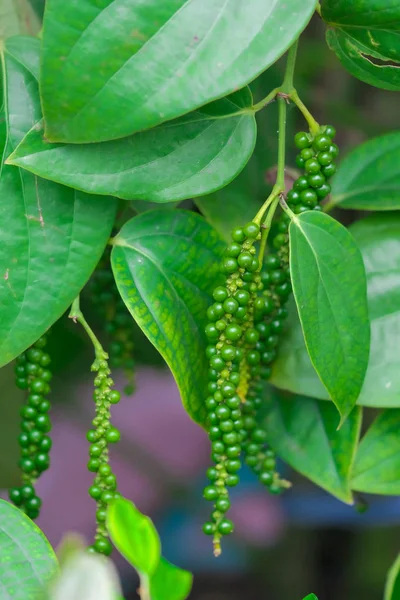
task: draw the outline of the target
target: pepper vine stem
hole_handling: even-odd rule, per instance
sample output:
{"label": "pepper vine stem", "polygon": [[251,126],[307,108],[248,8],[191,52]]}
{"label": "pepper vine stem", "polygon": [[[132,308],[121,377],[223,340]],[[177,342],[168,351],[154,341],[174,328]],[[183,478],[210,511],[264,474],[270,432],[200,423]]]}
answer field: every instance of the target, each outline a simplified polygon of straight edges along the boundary
{"label": "pepper vine stem", "polygon": [[91,341],[93,345],[96,359],[101,360],[108,360],[108,354],[104,350],[96,336],[84,317],[84,316],[80,308],[80,299],[79,294],[73,302],[71,308],[69,316],[75,323],[78,322],[81,324]]}

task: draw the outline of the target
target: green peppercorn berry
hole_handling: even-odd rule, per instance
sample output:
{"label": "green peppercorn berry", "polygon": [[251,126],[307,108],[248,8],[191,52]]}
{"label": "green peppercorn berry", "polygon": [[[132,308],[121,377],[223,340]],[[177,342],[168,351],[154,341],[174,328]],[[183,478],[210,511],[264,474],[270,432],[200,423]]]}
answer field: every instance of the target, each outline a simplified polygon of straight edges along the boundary
{"label": "green peppercorn berry", "polygon": [[310,147],[309,147],[301,150],[300,155],[305,161],[313,157],[314,157],[314,152],[312,148]]}
{"label": "green peppercorn berry", "polygon": [[269,457],[265,459],[262,466],[264,468],[262,469],[268,471],[272,471],[275,469],[276,465],[276,459],[273,457]]}
{"label": "green peppercorn berry", "polygon": [[38,411],[41,413],[46,413],[50,410],[51,406],[51,404],[48,400],[44,399],[41,403],[38,408]]}
{"label": "green peppercorn berry", "polygon": [[246,237],[246,235],[243,230],[244,229],[238,228],[237,228],[232,231],[231,236],[233,240],[233,241],[238,242],[240,243],[245,241]]}
{"label": "green peppercorn berry", "polygon": [[273,484],[269,486],[269,492],[274,495],[278,495],[282,493],[283,489],[279,484]]}
{"label": "green peppercorn berry", "polygon": [[209,501],[213,501],[217,499],[219,495],[219,493],[217,487],[213,486],[206,486],[203,491],[203,498]]}
{"label": "green peppercorn berry", "polygon": [[241,245],[237,243],[233,242],[226,248],[226,251],[225,251],[228,256],[236,258],[240,253],[241,251]]}
{"label": "green peppercorn berry", "polygon": [[30,394],[28,397],[28,401],[29,405],[35,408],[38,408],[42,402],[43,402],[44,398],[42,395],[36,394]]}
{"label": "green peppercorn berry", "polygon": [[213,297],[216,302],[223,302],[227,297],[228,299],[228,293],[227,289],[221,286],[220,286],[216,288],[215,289],[213,293]]}
{"label": "green peppercorn berry", "polygon": [[287,194],[287,200],[288,204],[290,204],[294,205],[299,204],[300,200],[300,196],[298,191],[295,189],[291,189]]}
{"label": "green peppercorn berry", "polygon": [[[308,174],[314,174],[319,172],[321,168],[321,166],[317,159],[313,158],[310,159],[305,162],[305,172]],[[307,181],[307,186],[308,184],[308,179]]]}
{"label": "green peppercorn berry", "polygon": [[222,513],[226,513],[229,509],[231,505],[229,499],[225,497],[221,497],[216,500],[215,505],[216,509]]}
{"label": "green peppercorn berry", "polygon": [[16,357],[16,363],[22,365],[22,364],[26,364],[27,360],[26,355],[27,354],[23,353]]}
{"label": "green peppercorn berry", "polygon": [[[17,377],[24,377],[26,372],[26,369],[24,365],[16,365],[15,370],[14,370]],[[33,363],[27,363],[26,367],[27,366]]]}
{"label": "green peppercorn berry", "polygon": [[317,194],[316,193],[313,189],[309,188],[310,189],[304,190],[302,191],[300,195],[301,197],[301,201],[303,205],[308,206],[312,208],[317,204],[318,198]]}
{"label": "green peppercorn berry", "polygon": [[233,397],[235,395],[236,387],[232,383],[228,382],[227,382],[222,385],[221,390],[223,398],[226,399]]}
{"label": "green peppercorn berry", "polygon": [[329,136],[329,138],[334,139],[334,138],[336,135],[336,129],[331,125],[327,125],[324,132],[326,136]]}
{"label": "green peppercorn berry", "polygon": [[117,428],[111,427],[107,430],[105,437],[107,442],[110,443],[115,443],[119,441],[121,436],[120,432]]}
{"label": "green peppercorn berry", "polygon": [[215,534],[216,528],[215,524],[211,522],[205,522],[202,528],[204,534],[210,536]]}
{"label": "green peppercorn berry", "polygon": [[236,432],[229,432],[231,433],[227,433],[223,434],[222,439],[225,445],[226,444],[228,446],[235,445],[238,441],[238,437]]}
{"label": "green peppercorn berry", "polygon": [[261,356],[259,352],[257,350],[253,350],[248,352],[246,357],[247,361],[248,364],[253,366],[259,364],[261,360]]}
{"label": "green peppercorn berry", "polygon": [[44,392],[46,388],[46,382],[45,382],[40,379],[36,379],[31,382],[30,387],[30,388],[33,393],[37,393],[39,394],[44,393]]}
{"label": "green peppercorn berry", "polygon": [[20,414],[23,419],[29,420],[33,420],[37,416],[37,412],[36,409],[30,406],[23,406],[20,411]]}
{"label": "green peppercorn berry", "polygon": [[332,143],[329,149],[329,153],[335,158],[337,157],[339,153],[339,149],[337,145]]}
{"label": "green peppercorn berry", "polygon": [[332,139],[329,136],[324,134],[321,134],[316,136],[313,142],[313,147],[318,151],[327,151],[332,143]]}
{"label": "green peppercorn berry", "polygon": [[86,434],[86,439],[91,443],[95,443],[97,440],[99,436],[96,430],[88,430]]}
{"label": "green peppercorn berry", "polygon": [[266,439],[267,436],[266,431],[260,428],[255,428],[251,433],[251,440],[257,443],[264,443]]}
{"label": "green peppercorn berry", "polygon": [[108,399],[111,404],[116,404],[120,401],[121,397],[120,392],[116,390],[111,390],[108,395]]}
{"label": "green peppercorn berry", "polygon": [[321,166],[326,166],[331,164],[334,158],[334,157],[330,152],[324,151],[326,152],[322,152],[318,153],[317,158],[318,161]]}
{"label": "green peppercorn berry", "polygon": [[261,471],[261,472],[258,477],[260,482],[264,485],[268,486],[271,485],[271,484],[273,480],[273,475],[271,472],[267,471]]}
{"label": "green peppercorn berry", "polygon": [[45,435],[41,441],[39,447],[39,449],[43,452],[49,452],[51,449],[52,445],[52,441],[50,437]]}
{"label": "green peppercorn berry", "polygon": [[318,197],[318,199],[323,199],[327,196],[328,196],[331,191],[331,188],[329,184],[326,183],[324,184],[315,190]]}
{"label": "green peppercorn berry", "polygon": [[38,348],[43,348],[45,347],[47,343],[47,339],[45,335],[40,338],[34,343],[34,346]]}
{"label": "green peppercorn berry", "polygon": [[235,314],[235,313],[239,307],[239,305],[238,301],[234,298],[227,298],[223,303],[223,308],[226,314],[231,314],[231,315]]}
{"label": "green peppercorn berry", "polygon": [[113,500],[115,496],[113,492],[109,491],[105,490],[107,491],[103,491],[101,495],[101,501],[105,504],[107,504]]}
{"label": "green peppercorn berry", "polygon": [[225,333],[225,335],[228,340],[233,341],[239,341],[242,336],[242,329],[239,325],[235,324],[231,324],[226,328]]}
{"label": "green peppercorn berry", "polygon": [[264,261],[264,265],[266,269],[270,271],[275,270],[280,268],[281,264],[280,260],[278,256],[274,254],[269,254],[265,257]]}
{"label": "green peppercorn berry", "polygon": [[100,464],[100,462],[97,458],[93,458],[88,461],[87,468],[90,472],[97,472],[99,468]]}
{"label": "green peppercorn berry", "polygon": [[241,418],[241,411],[240,409],[236,409],[231,411],[231,415],[230,415],[233,421],[237,420],[237,419]]}
{"label": "green peppercorn berry", "polygon": [[14,503],[17,506],[21,505],[23,500],[20,488],[16,487],[9,489],[9,497],[10,501]]}
{"label": "green peppercorn berry", "polygon": [[35,444],[39,444],[43,437],[43,433],[40,431],[36,429],[34,429],[29,432],[29,439],[30,443]]}
{"label": "green peppercorn berry", "polygon": [[209,359],[213,356],[217,354],[217,350],[215,345],[208,345],[206,349],[206,357]]}
{"label": "green peppercorn berry", "polygon": [[225,361],[218,355],[216,355],[212,357],[211,356],[210,363],[211,368],[218,372],[221,372],[225,367]]}
{"label": "green peppercorn berry", "polygon": [[220,421],[225,420],[230,418],[232,412],[228,407],[224,405],[221,405],[216,408],[215,414]]}
{"label": "green peppercorn berry", "polygon": [[229,474],[225,480],[225,484],[229,487],[235,487],[239,482],[239,476],[236,474]]}
{"label": "green peppercorn berry", "polygon": [[39,429],[44,432],[49,432],[51,429],[51,423],[49,418],[48,415],[41,414],[36,417],[35,421],[37,429]]}
{"label": "green peppercorn berry", "polygon": [[[293,186],[294,190],[300,191],[304,189],[307,189],[309,184],[306,176],[301,176],[294,182]],[[307,164],[309,161],[306,161],[306,166]],[[315,160],[313,159],[309,159],[310,160]]]}
{"label": "green peppercorn berry", "polygon": [[228,433],[234,430],[233,420],[227,419],[227,420],[221,421],[219,425],[219,430],[224,433]]}
{"label": "green peppercorn berry", "polygon": [[28,380],[28,379],[22,377],[18,377],[15,382],[16,386],[20,389],[24,389],[23,390],[27,389],[29,385]]}
{"label": "green peppercorn berry", "polygon": [[336,172],[336,165],[333,163],[330,164],[322,168],[322,173],[328,178],[333,176]]}
{"label": "green peppercorn berry", "polygon": [[214,324],[210,323],[206,325],[205,329],[205,333],[209,340],[217,340],[219,337],[219,332],[216,328]]}
{"label": "green peppercorn berry", "polygon": [[317,188],[321,186],[326,182],[325,177],[321,174],[323,173],[317,173],[315,174],[309,175],[308,178],[309,183],[312,188]]}
{"label": "green peppercorn berry", "polygon": [[29,362],[34,363],[40,363],[41,357],[42,359],[43,354],[42,350],[38,348],[29,348],[26,352],[26,357]]}
{"label": "green peppercorn berry", "polygon": [[281,332],[283,328],[283,324],[281,320],[277,319],[274,319],[270,324],[272,334],[273,333],[279,333]]}
{"label": "green peppercorn berry", "polygon": [[286,245],[287,241],[287,235],[285,234],[277,234],[279,235],[275,236],[272,243],[274,248],[277,249],[281,248],[282,246]]}
{"label": "green peppercorn berry", "polygon": [[307,148],[311,146],[311,142],[307,133],[303,132],[299,132],[295,134],[294,140],[295,146],[300,149],[302,149]]}
{"label": "green peppercorn berry", "polygon": [[89,453],[90,457],[95,458],[99,457],[102,453],[102,447],[98,444],[92,444],[89,449]]}
{"label": "green peppercorn berry", "polygon": [[253,256],[250,252],[244,251],[238,257],[237,261],[240,267],[248,269],[251,265],[253,260]]}
{"label": "green peppercorn berry", "polygon": [[217,405],[217,401],[212,397],[208,397],[205,402],[206,407],[209,412],[215,410],[215,409]]}
{"label": "green peppercorn berry", "polygon": [[228,519],[223,519],[218,525],[218,530],[221,535],[226,535],[231,534],[234,530],[234,526],[232,521]]}
{"label": "green peppercorn berry", "polygon": [[241,403],[240,397],[239,396],[235,394],[235,395],[231,397],[226,399],[226,404],[229,408],[234,410],[239,408]]}
{"label": "green peppercorn berry", "polygon": [[228,473],[233,474],[231,473],[235,473],[241,468],[241,464],[240,460],[236,459],[231,459],[227,461],[226,465],[226,469]]}
{"label": "green peppercorn berry", "polygon": [[51,380],[53,375],[51,371],[48,369],[43,369],[40,375],[41,380],[42,380],[47,383],[49,383]]}
{"label": "green peppercorn berry", "polygon": [[108,477],[103,478],[103,480],[109,491],[115,491],[117,487],[117,483],[116,476],[112,473],[107,476]]}
{"label": "green peppercorn berry", "polygon": [[226,454],[229,459],[232,459],[237,457],[240,456],[241,450],[241,448],[239,444],[235,444],[230,446],[226,449]]}
{"label": "green peppercorn berry", "polygon": [[253,239],[255,239],[258,235],[260,231],[260,227],[257,223],[253,222],[248,222],[243,229],[243,231],[246,237]]}
{"label": "green peppercorn berry", "polygon": [[50,355],[46,353],[42,353],[42,355],[39,362],[42,367],[46,367],[51,363],[51,359]]}
{"label": "green peppercorn berry", "polygon": [[222,441],[216,440],[218,441],[214,441],[211,446],[212,452],[215,454],[223,454],[225,447],[224,443]]}
{"label": "green peppercorn berry", "polygon": [[249,467],[253,468],[257,466],[259,461],[258,462],[258,457],[253,455],[249,455],[245,457],[245,462]]}
{"label": "green peppercorn berry", "polygon": [[94,545],[95,551],[106,556],[109,556],[112,552],[112,545],[110,541],[106,538],[102,536],[95,541]]}
{"label": "green peppercorn berry", "polygon": [[28,500],[25,504],[26,508],[30,511],[39,511],[40,508],[42,504],[42,500],[38,497],[34,496]]}
{"label": "green peppercorn berry", "polygon": [[236,350],[233,346],[229,345],[225,345],[220,349],[220,354],[223,360],[227,362],[232,361],[235,359],[236,355]]}
{"label": "green peppercorn berry", "polygon": [[276,287],[275,290],[278,296],[282,298],[287,298],[291,292],[291,284],[288,282],[286,282]]}
{"label": "green peppercorn berry", "polygon": [[106,521],[107,513],[108,512],[104,509],[98,509],[96,512],[96,519],[97,521],[102,523]]}
{"label": "green peppercorn berry", "polygon": [[35,468],[35,464],[33,460],[29,458],[23,458],[19,460],[19,465],[21,469],[24,473],[31,473]]}
{"label": "green peppercorn berry", "polygon": [[19,444],[21,448],[27,448],[30,444],[30,437],[29,433],[25,432],[24,432],[19,435],[18,440]]}
{"label": "green peppercorn berry", "polygon": [[35,456],[35,465],[37,469],[41,472],[47,469],[48,469],[49,465],[50,465],[50,461],[48,453],[40,453]]}

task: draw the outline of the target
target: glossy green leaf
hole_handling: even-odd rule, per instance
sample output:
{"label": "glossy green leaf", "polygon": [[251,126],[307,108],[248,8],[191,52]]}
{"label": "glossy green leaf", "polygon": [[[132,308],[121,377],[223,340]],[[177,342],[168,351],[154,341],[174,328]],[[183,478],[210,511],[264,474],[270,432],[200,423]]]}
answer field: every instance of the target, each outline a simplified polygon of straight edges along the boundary
{"label": "glossy green leaf", "polygon": [[68,559],[63,566],[58,578],[50,587],[46,600],[71,600],[80,598],[86,600],[116,600],[122,594],[117,571],[111,560],[98,555],[90,555],[84,550]]}
{"label": "glossy green leaf", "polygon": [[384,594],[384,600],[400,600],[400,553],[388,572],[386,582]]}
{"label": "glossy green leaf", "polygon": [[341,500],[349,504],[353,502],[350,484],[350,475],[359,437],[362,414],[361,410],[358,406],[352,411],[341,428],[337,431],[337,412],[332,403],[322,402],[314,399],[298,396],[287,398],[274,394],[268,400],[268,414],[266,422],[269,443],[281,458],[297,471]]}
{"label": "glossy green leaf", "polygon": [[347,70],[355,77],[371,85],[388,90],[400,91],[400,4],[395,0],[326,0],[322,5],[322,15],[329,26],[327,33],[327,42]]}
{"label": "glossy green leaf", "polygon": [[357,453],[352,475],[352,488],[358,491],[369,493],[391,495],[400,495],[400,438],[399,434],[400,428],[400,409],[387,409],[378,416],[362,439]]}
{"label": "glossy green leaf", "polygon": [[370,336],[370,330],[366,290],[366,277],[361,253],[353,237],[342,225],[327,215],[319,212],[308,211],[292,219],[289,230],[290,246],[290,264],[294,295],[308,352],[314,367],[340,413],[342,423],[354,406],[360,393],[368,364]]}
{"label": "glossy green leaf", "polygon": [[343,159],[332,185],[331,204],[345,208],[382,211],[400,209],[400,132],[395,132],[386,135],[374,138],[359,146]]}
{"label": "glossy green leaf", "polygon": [[112,502],[109,506],[107,513],[107,527],[112,540],[117,549],[136,570],[143,575],[152,576],[155,572],[160,561],[161,545],[157,531],[153,523],[150,518],[144,515],[135,507],[133,503],[124,498],[119,498]]}
{"label": "glossy green leaf", "polygon": [[[400,335],[400,213],[380,213],[357,222],[349,228],[362,253],[367,275],[368,299],[371,324],[371,342],[369,363],[363,387],[357,403],[361,405],[376,407],[400,407],[400,372],[398,366],[398,342]],[[296,393],[327,399],[328,395],[317,376],[308,357],[295,307],[291,305],[288,325],[279,350],[279,354],[273,368],[272,383],[278,386]]]}
{"label": "glossy green leaf", "polygon": [[[96,198],[39,178],[14,166],[2,164],[0,181],[0,195],[4,200],[0,207],[0,263],[1,267],[0,290],[1,319],[0,324],[0,366],[6,364],[40,337],[65,311],[86,282],[100,257],[111,231],[115,216],[116,200],[109,198]],[[17,37],[7,40],[2,56],[5,90],[6,120],[8,139],[4,155],[10,154],[27,132],[40,117],[40,104],[36,79],[39,61],[39,40],[32,38]]]}
{"label": "glossy green leaf", "polygon": [[191,590],[193,577],[191,573],[185,570],[179,568],[169,562],[162,557],[155,572],[150,579],[150,596],[151,600],[184,600],[188,597]]}
{"label": "glossy green leaf", "polygon": [[40,29],[40,22],[35,12],[31,6],[29,0],[0,0],[0,41],[15,35],[22,34],[36,35]]}
{"label": "glossy green leaf", "polygon": [[206,341],[204,330],[206,323],[206,311],[211,302],[211,292],[220,282],[219,264],[224,245],[215,231],[196,213],[179,210],[172,211],[158,210],[146,212],[130,220],[115,238],[111,258],[114,275],[120,293],[127,307],[142,330],[168,363],[178,385],[184,406],[193,419],[201,424],[205,420],[204,393],[207,387],[208,364],[205,355]]}
{"label": "glossy green leaf", "polygon": [[176,120],[123,139],[95,144],[51,144],[43,138],[43,123],[34,127],[15,151],[8,162],[27,169],[37,175],[87,192],[105,195],[111,194],[124,199],[136,199],[165,202],[193,197],[211,192],[229,183],[245,165],[253,151],[256,135],[256,127],[254,113],[250,111],[234,116],[241,109],[245,110],[251,107],[252,101],[250,90],[246,88],[228,97],[215,102]]}
{"label": "glossy green leaf", "polygon": [[134,0],[102,0],[96,3],[79,0],[47,0],[44,20],[41,89],[46,127],[46,138],[52,141],[79,143],[104,141],[119,138],[175,118],[211,101],[224,96],[242,87],[276,61],[288,48],[306,26],[315,8],[316,0],[248,0],[244,3],[218,0],[148,0],[139,3]]}
{"label": "glossy green leaf", "polygon": [[23,513],[17,508],[5,501],[0,499],[0,566],[1,600],[37,600],[38,593],[54,576],[57,571],[57,560],[49,543],[39,528]]}

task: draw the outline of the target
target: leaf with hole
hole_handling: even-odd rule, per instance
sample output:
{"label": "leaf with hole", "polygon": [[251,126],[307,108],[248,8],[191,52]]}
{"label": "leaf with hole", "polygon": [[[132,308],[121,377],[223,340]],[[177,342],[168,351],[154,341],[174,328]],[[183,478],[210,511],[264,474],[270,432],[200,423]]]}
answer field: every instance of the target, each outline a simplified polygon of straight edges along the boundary
{"label": "leaf with hole", "polygon": [[287,398],[274,392],[267,400],[268,413],[265,421],[269,443],[279,456],[293,468],[330,493],[348,504],[353,503],[350,481],[351,470],[358,442],[362,416],[361,408],[355,407],[339,431],[337,428],[337,411],[333,404],[299,396]]}
{"label": "leaf with hole", "polygon": [[133,503],[124,498],[118,498],[109,505],[107,513],[107,526],[111,539],[118,550],[135,569],[140,573],[151,577],[155,573],[160,560],[161,546],[158,534],[154,525],[151,519],[140,512]]}
{"label": "leaf with hole", "polygon": [[355,77],[371,85],[388,90],[400,91],[400,5],[397,1],[374,0],[327,0],[322,3],[322,16],[328,25],[326,38],[329,46],[335,53],[345,68]]}
{"label": "leaf with hole", "polygon": [[[357,403],[361,405],[375,407],[400,407],[400,372],[398,366],[398,344],[400,330],[400,213],[381,213],[356,222],[349,228],[361,251],[366,269],[369,311],[371,324],[371,341],[369,363],[363,387]],[[276,386],[298,393],[324,399],[329,398],[314,369],[308,356],[300,324],[293,304],[290,308],[289,321],[280,346],[278,357],[273,367],[272,382]]]}
{"label": "leaf with hole", "polygon": [[[2,316],[0,324],[0,366],[9,362],[33,343],[62,315],[87,281],[101,255],[111,231],[115,216],[116,200],[111,198],[97,198],[40,178],[14,166],[3,164],[0,181],[0,195],[8,201],[1,204],[0,259],[1,270],[0,287],[0,304],[2,308]],[[28,131],[41,116],[37,79],[40,42],[35,38],[15,37],[6,41],[2,55],[6,121],[8,139],[4,155],[10,154]]]}
{"label": "leaf with hole", "polygon": [[370,140],[359,146],[344,158],[332,183],[332,192],[330,202],[333,206],[338,205],[342,208],[383,211],[400,209],[400,132],[393,132]]}
{"label": "leaf with hole", "polygon": [[156,570],[150,578],[150,585],[149,587],[151,600],[184,600],[188,597],[191,590],[193,577],[191,573],[185,570],[179,568],[169,562],[162,557]]}
{"label": "leaf with hole", "polygon": [[[206,194],[218,189],[230,182],[242,169],[250,157],[254,147],[256,135],[255,115],[251,111],[252,99],[250,89],[246,88],[176,120],[122,139],[94,144],[51,144],[43,138],[43,124],[37,124],[28,134],[8,160],[12,164],[22,167],[39,176],[86,192],[107,195],[111,194],[124,199],[138,199],[156,202],[168,202]],[[235,117],[235,113],[241,110],[248,111]]]}
{"label": "leaf with hole", "polygon": [[399,437],[400,421],[400,409],[387,409],[380,414],[369,428],[361,441],[356,457],[352,475],[352,488],[357,491],[374,494],[395,495],[400,495],[400,482],[399,478],[400,462],[400,441]]}
{"label": "leaf with hole", "polygon": [[220,0],[153,0],[138,2],[134,0],[106,1],[90,3],[79,0],[47,0],[44,19],[41,88],[46,129],[46,137],[49,141],[79,143],[104,141],[124,137],[175,118],[235,91],[254,79],[278,59],[298,37],[312,16],[317,0],[248,0],[244,2]]}
{"label": "leaf with hole", "polygon": [[0,498],[0,578],[2,591],[1,596],[2,600],[36,600],[40,592],[51,580],[57,572],[57,559],[49,543],[39,528],[19,509]]}
{"label": "leaf with hole", "polygon": [[156,210],[143,213],[126,223],[114,240],[111,258],[115,280],[122,298],[136,322],[169,365],[179,388],[184,406],[192,418],[201,424],[205,422],[204,394],[207,387],[208,362],[205,356],[206,340],[204,329],[207,323],[206,312],[211,302],[211,292],[221,281],[219,265],[224,245],[216,232],[197,214],[179,209],[171,211]]}
{"label": "leaf with hole", "polygon": [[321,380],[339,411],[342,423],[351,411],[360,393],[368,364],[370,336],[370,330],[366,292],[366,277],[361,253],[353,237],[342,225],[327,215],[319,212],[308,211],[293,218],[289,228],[290,250],[290,265],[294,296],[298,310],[308,352],[312,362]]}

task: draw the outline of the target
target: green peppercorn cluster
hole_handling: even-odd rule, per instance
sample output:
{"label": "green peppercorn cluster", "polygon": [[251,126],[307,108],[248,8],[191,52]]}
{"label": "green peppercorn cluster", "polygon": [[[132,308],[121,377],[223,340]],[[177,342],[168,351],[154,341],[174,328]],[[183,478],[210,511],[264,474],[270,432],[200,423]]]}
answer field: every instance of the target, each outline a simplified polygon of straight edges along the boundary
{"label": "green peppercorn cluster", "polygon": [[110,408],[112,404],[117,404],[120,400],[120,393],[112,388],[114,383],[110,376],[111,372],[106,359],[96,359],[92,366],[92,371],[97,372],[94,382],[94,399],[96,407],[96,415],[92,422],[93,428],[87,432],[87,439],[90,443],[89,454],[90,458],[87,466],[89,471],[95,474],[94,482],[89,489],[89,494],[97,503],[96,518],[96,531],[94,544],[90,547],[90,551],[108,555],[112,552],[112,547],[105,524],[107,507],[108,503],[119,495],[117,491],[117,481],[109,463],[109,453],[108,446],[119,441],[120,437],[120,431],[110,424]]}
{"label": "green peppercorn cluster", "polygon": [[[203,491],[204,498],[214,503],[211,520],[204,524],[203,532],[214,537],[214,554],[219,555],[221,536],[233,532],[233,523],[225,516],[230,506],[228,487],[237,485],[239,481],[240,457],[243,451],[245,461],[271,493],[277,494],[291,485],[276,473],[276,455],[267,444],[267,434],[260,423],[259,410],[262,405],[263,380],[268,380],[271,374],[271,366],[276,357],[281,332],[288,314],[285,306],[292,289],[290,280],[288,230],[290,218],[284,211],[273,225],[269,242],[272,250],[264,260],[261,272],[254,245],[261,238],[259,225],[253,222],[232,232],[232,242],[226,249],[222,269],[227,278],[226,285],[215,289],[213,293],[214,302],[207,311],[208,322],[205,332],[209,342],[206,352],[210,367],[209,373],[208,394],[205,403],[208,414],[208,430],[212,448],[212,458],[216,465],[206,471],[210,483]],[[301,151],[296,160],[298,166],[304,168],[306,174],[297,179],[287,197],[288,206],[296,213],[320,209],[319,202],[330,193],[328,179],[335,171],[334,159],[339,151],[333,140],[335,129],[326,125],[316,137],[306,133],[297,133],[294,143]]]}
{"label": "green peppercorn cluster", "polygon": [[31,518],[36,519],[39,515],[42,502],[35,492],[34,484],[41,473],[50,467],[49,453],[52,445],[51,438],[47,435],[51,429],[51,424],[49,416],[50,402],[46,398],[50,391],[49,384],[52,378],[52,373],[49,367],[51,360],[50,356],[44,349],[47,343],[47,339],[44,335],[36,343],[17,358],[15,367],[16,383],[18,387],[27,391],[27,401],[21,409],[21,432],[19,436],[19,443],[21,450],[21,457],[19,463],[22,473],[22,486],[10,489],[9,494],[10,500]]}
{"label": "green peppercorn cluster", "polygon": [[293,184],[293,188],[287,195],[287,202],[290,208],[297,214],[312,209],[320,209],[318,203],[329,195],[331,190],[328,180],[336,173],[336,167],[334,161],[339,153],[338,146],[333,142],[336,132],[332,126],[328,125],[320,129],[322,132],[314,137],[310,134],[303,132],[298,132],[295,136],[294,140],[296,146],[300,151],[296,158],[296,163],[299,168],[304,169],[304,175],[300,176]]}
{"label": "green peppercorn cluster", "polygon": [[135,363],[133,355],[134,351],[134,322],[121,297],[116,286],[110,263],[110,252],[107,248],[90,281],[91,300],[95,305],[101,318],[103,319],[105,332],[111,340],[108,346],[111,368],[123,368],[128,382],[124,390],[126,394],[134,393],[134,371]]}

